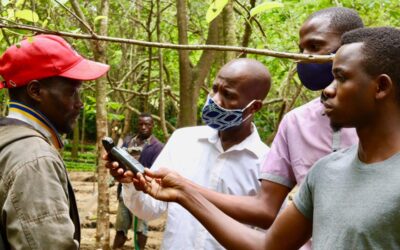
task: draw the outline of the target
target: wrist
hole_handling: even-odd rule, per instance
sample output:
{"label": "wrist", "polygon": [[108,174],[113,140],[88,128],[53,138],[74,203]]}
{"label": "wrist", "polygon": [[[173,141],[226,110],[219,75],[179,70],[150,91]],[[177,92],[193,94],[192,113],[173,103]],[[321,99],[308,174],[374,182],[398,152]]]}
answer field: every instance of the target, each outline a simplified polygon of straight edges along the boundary
{"label": "wrist", "polygon": [[182,181],[180,188],[178,189],[177,202],[178,203],[182,205],[186,203],[193,197],[194,193],[196,193],[195,189],[191,184],[190,186],[190,182],[188,182],[184,181],[183,183]]}

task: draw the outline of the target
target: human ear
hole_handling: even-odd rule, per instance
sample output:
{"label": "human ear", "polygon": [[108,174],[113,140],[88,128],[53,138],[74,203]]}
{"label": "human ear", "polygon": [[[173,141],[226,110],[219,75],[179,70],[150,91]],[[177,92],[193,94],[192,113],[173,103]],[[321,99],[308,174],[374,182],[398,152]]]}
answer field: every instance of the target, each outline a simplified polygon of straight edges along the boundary
{"label": "human ear", "polygon": [[394,91],[395,91],[393,83],[391,77],[386,74],[380,74],[376,79],[376,95],[375,93],[376,99],[381,99],[385,98],[389,95]]}
{"label": "human ear", "polygon": [[29,97],[38,102],[41,102],[42,98],[41,93],[41,87],[40,82],[36,80],[31,80],[33,81],[29,82],[26,88],[27,89],[27,93],[29,96]]}
{"label": "human ear", "polygon": [[261,100],[254,100],[252,104],[250,105],[248,109],[250,110],[248,112],[253,114],[257,112],[261,109],[263,105]]}

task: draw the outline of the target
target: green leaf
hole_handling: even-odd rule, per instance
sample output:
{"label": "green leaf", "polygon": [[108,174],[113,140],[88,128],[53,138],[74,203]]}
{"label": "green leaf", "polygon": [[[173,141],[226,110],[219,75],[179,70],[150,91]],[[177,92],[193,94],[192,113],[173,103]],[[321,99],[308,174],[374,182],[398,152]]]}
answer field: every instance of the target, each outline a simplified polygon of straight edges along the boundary
{"label": "green leaf", "polygon": [[[3,32],[0,31],[0,42],[1,42],[4,36],[3,37]],[[1,78],[0,80],[1,82]]]}
{"label": "green leaf", "polygon": [[122,104],[121,104],[117,102],[108,102],[107,105],[107,107],[111,109],[116,110],[122,107]]}
{"label": "green leaf", "polygon": [[42,28],[46,28],[47,25],[49,20],[47,19],[45,20],[44,20],[42,24]]}
{"label": "green leaf", "polygon": [[39,16],[34,12],[30,10],[17,10],[15,13],[15,17],[20,18],[18,19],[23,19],[30,22],[38,22],[39,20]]}
{"label": "green leaf", "polygon": [[15,14],[15,13],[14,9],[7,9],[7,18],[11,20],[14,20]]}
{"label": "green leaf", "polygon": [[107,16],[97,16],[94,20],[94,22],[95,24],[101,20],[103,19],[107,19]]}
{"label": "green leaf", "polygon": [[261,4],[257,6],[256,6],[252,9],[251,9],[250,13],[251,17],[252,17],[258,14],[275,8],[279,8],[284,7],[283,3],[275,2],[265,2]]}
{"label": "green leaf", "polygon": [[228,2],[228,0],[214,0],[211,4],[207,11],[206,16],[206,21],[209,23],[213,21],[222,11]]}
{"label": "green leaf", "polygon": [[24,0],[18,0],[15,5],[18,9],[20,7],[24,4],[25,0]]}

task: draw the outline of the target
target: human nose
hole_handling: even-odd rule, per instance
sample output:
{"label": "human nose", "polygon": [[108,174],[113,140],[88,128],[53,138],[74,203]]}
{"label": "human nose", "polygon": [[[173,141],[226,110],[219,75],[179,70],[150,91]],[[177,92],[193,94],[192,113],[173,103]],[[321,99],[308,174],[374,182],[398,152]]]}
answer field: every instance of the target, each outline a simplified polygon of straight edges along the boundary
{"label": "human nose", "polygon": [[324,100],[335,97],[336,93],[336,86],[337,88],[336,80],[335,80],[323,90],[322,95],[322,99]]}
{"label": "human nose", "polygon": [[215,103],[220,106],[222,106],[222,100],[221,95],[217,92],[215,93],[211,96],[210,96],[214,102]]}

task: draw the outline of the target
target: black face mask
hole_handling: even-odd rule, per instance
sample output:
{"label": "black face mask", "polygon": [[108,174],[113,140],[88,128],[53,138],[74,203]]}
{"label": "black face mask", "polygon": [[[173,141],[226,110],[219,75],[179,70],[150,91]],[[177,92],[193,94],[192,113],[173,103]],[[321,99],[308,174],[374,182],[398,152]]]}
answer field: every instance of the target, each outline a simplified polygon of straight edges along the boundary
{"label": "black face mask", "polygon": [[297,69],[298,75],[303,85],[307,88],[314,91],[321,90],[325,88],[332,82],[334,78],[332,72],[332,61],[327,63],[320,64],[316,63],[297,63]]}

